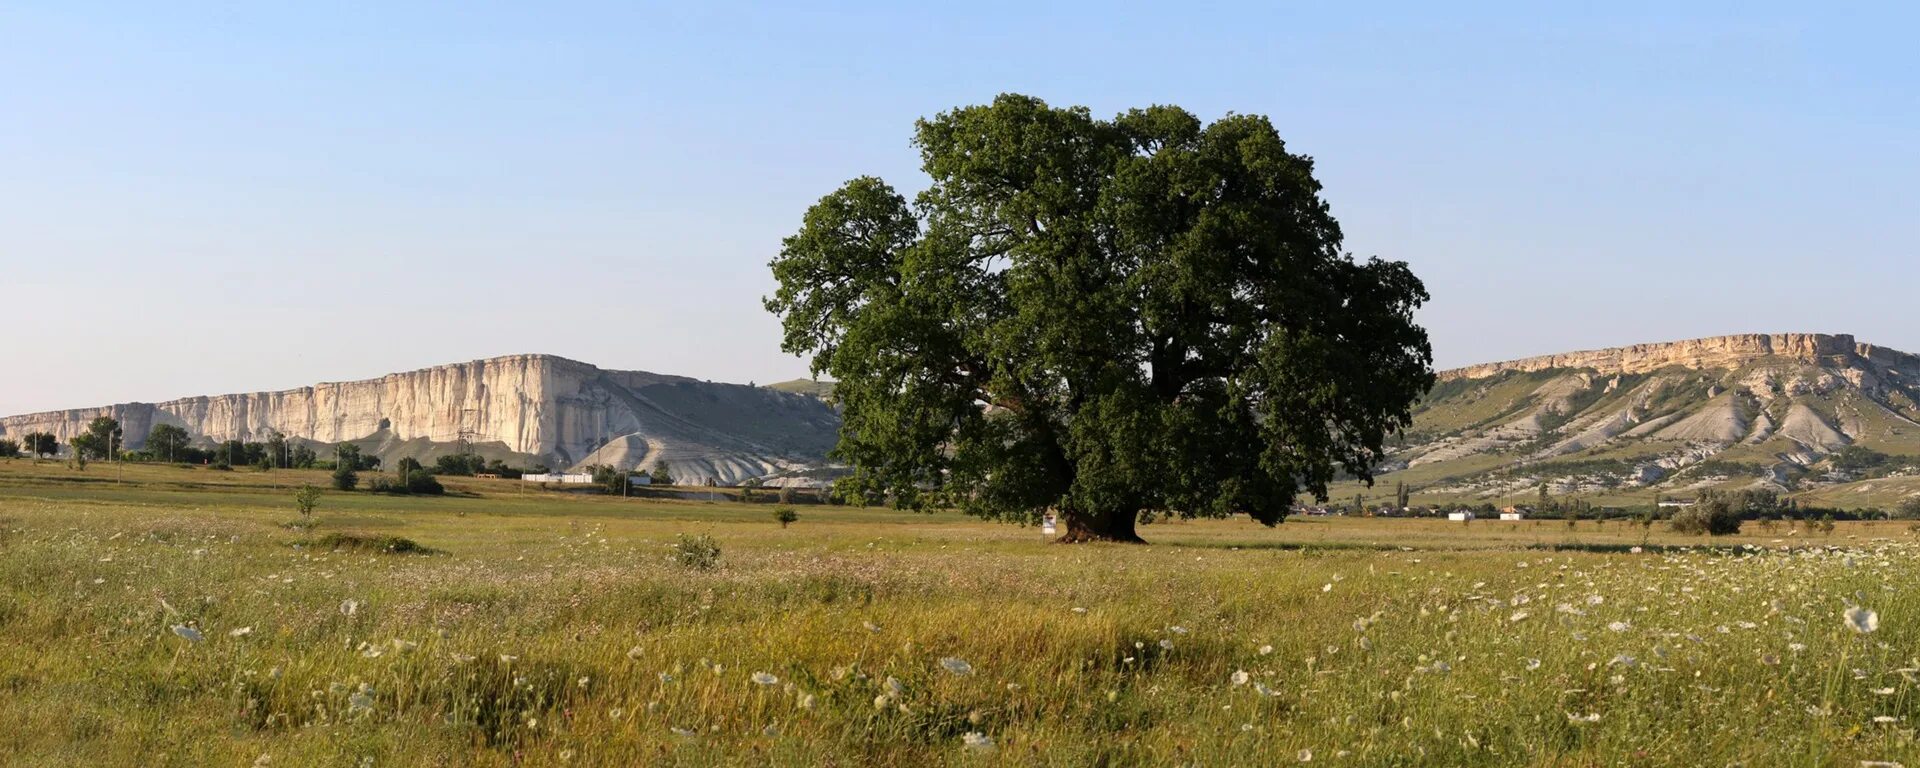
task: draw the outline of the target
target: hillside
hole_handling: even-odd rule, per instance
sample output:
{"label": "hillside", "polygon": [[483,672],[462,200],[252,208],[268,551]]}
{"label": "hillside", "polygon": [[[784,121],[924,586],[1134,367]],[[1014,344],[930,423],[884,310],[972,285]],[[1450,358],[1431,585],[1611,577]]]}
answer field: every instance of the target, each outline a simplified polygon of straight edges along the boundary
{"label": "hillside", "polygon": [[387,460],[410,455],[425,460],[453,451],[465,438],[480,454],[560,467],[601,464],[648,468],[664,462],[678,479],[727,483],[819,466],[835,441],[839,420],[834,410],[817,398],[760,387],[715,383],[647,372],[610,370],[551,355],[517,355],[439,366],[360,381],[325,383],[293,390],[195,397],[156,403],[130,403],[0,418],[0,438],[47,430],[64,442],[97,416],[110,415],[122,422],[129,448],[139,448],[154,424],[180,425],[200,441],[263,440],[271,431],[318,445],[351,442]]}
{"label": "hillside", "polygon": [[784,392],[804,395],[830,401],[835,389],[835,382],[810,379],[796,379],[765,385],[769,388]]}
{"label": "hillside", "polygon": [[[1415,425],[1390,454],[1388,485],[1403,482],[1423,496],[1459,500],[1492,500],[1535,492],[1544,483],[1554,494],[1687,495],[1712,486],[1764,487],[1864,505],[1889,503],[1920,488],[1899,478],[1920,475],[1920,357],[1859,342],[1846,335],[1781,334],[1730,336],[1545,356],[1446,371],[1415,414]],[[1857,483],[1875,483],[1884,493],[1861,492]]]}

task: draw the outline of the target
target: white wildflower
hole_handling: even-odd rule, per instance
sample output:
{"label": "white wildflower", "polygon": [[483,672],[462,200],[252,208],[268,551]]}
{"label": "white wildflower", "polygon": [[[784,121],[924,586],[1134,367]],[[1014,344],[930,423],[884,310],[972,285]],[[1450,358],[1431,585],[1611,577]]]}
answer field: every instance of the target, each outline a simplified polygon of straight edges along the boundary
{"label": "white wildflower", "polygon": [[1847,627],[1857,633],[1870,633],[1877,630],[1879,622],[1877,612],[1856,606],[1846,610],[1843,615],[1844,621]]}

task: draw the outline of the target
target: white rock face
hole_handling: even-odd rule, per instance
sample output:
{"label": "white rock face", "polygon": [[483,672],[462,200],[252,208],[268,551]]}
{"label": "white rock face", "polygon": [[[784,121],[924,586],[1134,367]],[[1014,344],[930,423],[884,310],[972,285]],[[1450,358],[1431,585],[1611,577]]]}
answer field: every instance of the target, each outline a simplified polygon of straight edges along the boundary
{"label": "white rock face", "polygon": [[1843,364],[1854,362],[1920,371],[1920,357],[1857,342],[1851,335],[1790,333],[1786,334],[1744,334],[1559,354],[1471,366],[1439,373],[1441,380],[1457,378],[1485,378],[1507,371],[1535,371],[1551,369],[1593,369],[1604,375],[1647,373],[1671,366],[1698,369],[1730,368],[1758,358],[1779,357],[1809,363],[1838,362]]}
{"label": "white rock face", "polygon": [[722,384],[636,371],[613,371],[550,355],[516,355],[434,367],[362,381],[328,383],[287,391],[196,397],[154,404],[134,403],[0,418],[0,437],[46,430],[65,442],[98,416],[109,415],[121,421],[129,448],[139,448],[154,424],[175,424],[208,441],[264,440],[271,431],[324,444],[363,439],[384,431],[389,443],[420,440],[452,445],[467,431],[474,442],[541,457],[557,467],[600,462],[647,469],[663,462],[682,481],[734,482],[788,468],[821,464],[835,440],[840,419],[834,410],[816,398],[742,385]]}

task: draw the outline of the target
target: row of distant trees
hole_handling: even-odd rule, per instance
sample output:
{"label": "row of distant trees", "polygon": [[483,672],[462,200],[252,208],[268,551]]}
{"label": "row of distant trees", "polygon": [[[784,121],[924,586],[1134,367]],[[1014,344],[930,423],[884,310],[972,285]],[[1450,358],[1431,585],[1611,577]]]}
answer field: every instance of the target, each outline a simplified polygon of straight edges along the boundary
{"label": "row of distant trees", "polygon": [[[79,460],[101,460],[110,459],[180,463],[209,464],[223,467],[256,466],[263,468],[312,468],[323,463],[311,447],[291,443],[283,434],[271,433],[265,441],[229,440],[209,447],[195,446],[185,428],[169,424],[158,424],[151,429],[141,450],[131,451],[124,450],[124,431],[119,421],[102,415],[90,421],[86,429],[67,440],[71,455]],[[0,440],[0,457],[26,455],[38,458],[58,455],[60,444],[57,436],[46,432],[31,432],[23,435],[20,441]]]}
{"label": "row of distant trees", "polygon": [[[246,465],[263,469],[331,469],[343,475],[382,468],[380,457],[363,454],[356,444],[344,443],[333,446],[332,457],[323,457],[308,445],[295,443],[276,431],[261,441],[228,440],[211,446],[196,446],[185,428],[169,424],[153,425],[140,451],[124,450],[124,431],[118,419],[105,416],[94,418],[85,429],[68,440],[71,455],[83,461],[108,459],[213,465],[223,469]],[[413,458],[401,458],[394,470],[403,479],[413,472],[423,472],[430,476],[491,474],[517,479],[526,471],[545,472],[549,469],[539,465],[526,470],[509,466],[499,459],[489,460],[471,452],[440,456],[430,469]],[[24,434],[20,441],[0,439],[0,458],[27,455],[39,458],[59,455],[60,442],[55,435],[43,431]]]}

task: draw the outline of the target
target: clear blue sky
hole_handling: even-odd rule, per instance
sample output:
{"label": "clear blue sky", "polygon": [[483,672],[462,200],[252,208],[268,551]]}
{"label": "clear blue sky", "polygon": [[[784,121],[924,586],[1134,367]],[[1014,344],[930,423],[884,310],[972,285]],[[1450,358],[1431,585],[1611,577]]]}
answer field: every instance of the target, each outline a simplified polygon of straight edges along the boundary
{"label": "clear blue sky", "polygon": [[1571,349],[1739,332],[1822,330],[1920,352],[1920,68],[1914,65],[1911,5],[1593,3],[1588,10],[1428,3],[1066,4],[1027,1],[934,12],[889,5],[493,4],[102,4],[37,1],[0,7],[0,413],[296,386],[515,352],[551,352],[599,364],[742,382],[798,377],[805,364],[777,351],[777,323],[758,306],[772,285],[764,266],[807,205],[851,176],[876,173],[907,189],[921,186],[909,136],[913,119],[1013,90],[1107,114],[1151,103],[1177,103],[1208,119],[1232,111],[1268,114],[1295,150],[1311,155],[1353,252],[1409,261],[1436,297],[1423,314],[1441,367]]}

